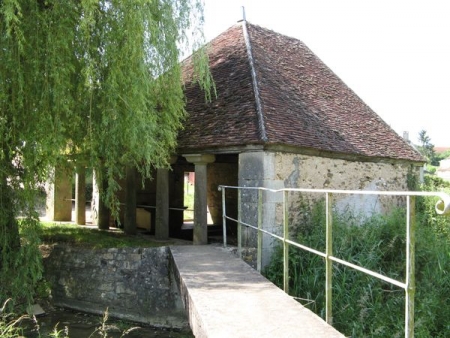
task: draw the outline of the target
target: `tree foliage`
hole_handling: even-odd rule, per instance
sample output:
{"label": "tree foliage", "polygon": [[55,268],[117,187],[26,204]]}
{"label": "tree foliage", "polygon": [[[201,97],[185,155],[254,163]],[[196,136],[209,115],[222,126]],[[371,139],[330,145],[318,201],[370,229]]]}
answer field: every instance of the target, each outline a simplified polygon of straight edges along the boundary
{"label": "tree foliage", "polygon": [[437,153],[434,158],[434,163],[432,163],[433,165],[438,166],[440,165],[440,161],[450,158],[450,150],[448,150],[441,153]]}
{"label": "tree foliage", "polygon": [[[123,176],[125,166],[135,166],[145,178],[149,176],[151,166],[165,167],[176,144],[176,136],[185,116],[183,92],[179,59],[182,52],[202,45],[202,0],[0,0],[0,173],[0,262],[2,282],[6,272],[17,264],[17,253],[20,247],[16,217],[20,210],[32,225],[37,218],[33,203],[35,194],[40,184],[49,178],[49,169],[59,163],[84,164],[96,169],[109,184],[105,199],[113,208],[117,177]],[[199,50],[194,59],[201,75],[197,78],[204,89],[208,90],[211,80],[207,65],[206,54]],[[5,295],[0,287],[1,298]]]}
{"label": "tree foliage", "polygon": [[431,138],[430,138],[425,130],[421,130],[419,133],[418,138],[419,142],[418,149],[421,154],[426,158],[428,163],[435,165],[437,164],[433,164],[435,157],[434,145],[431,142]]}

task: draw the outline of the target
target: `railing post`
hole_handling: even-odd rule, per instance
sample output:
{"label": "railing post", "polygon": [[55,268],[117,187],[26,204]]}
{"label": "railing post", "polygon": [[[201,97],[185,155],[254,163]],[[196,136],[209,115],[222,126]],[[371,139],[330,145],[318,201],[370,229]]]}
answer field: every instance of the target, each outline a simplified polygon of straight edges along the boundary
{"label": "railing post", "polygon": [[262,255],[262,242],[263,234],[261,230],[262,230],[262,209],[263,199],[262,192],[264,192],[260,189],[258,189],[258,224],[257,245],[257,271],[261,273]]}
{"label": "railing post", "polygon": [[405,319],[405,337],[410,338],[414,337],[414,307],[415,285],[415,226],[416,228],[415,219],[415,196],[407,196],[407,225],[406,242],[407,240],[406,255],[407,262],[406,269],[406,280]]}
{"label": "railing post", "polygon": [[222,193],[222,213],[223,231],[223,243],[224,247],[227,247],[227,239],[226,220],[226,209],[225,196],[225,192],[226,188],[224,187],[219,187]]}
{"label": "railing post", "polygon": [[332,197],[331,193],[327,192],[326,195],[326,284],[325,288],[326,296],[326,322],[331,325],[333,321],[332,312],[332,262],[330,258],[332,255],[332,239],[333,241],[332,232]]}
{"label": "railing post", "polygon": [[288,218],[288,191],[284,191],[283,200],[283,262],[284,268],[283,283],[284,291],[289,295],[289,245],[286,240],[289,239]]}
{"label": "railing post", "polygon": [[238,254],[239,258],[242,258],[242,231],[241,227],[242,217],[241,192],[241,188],[238,188],[238,219],[237,230],[238,250]]}

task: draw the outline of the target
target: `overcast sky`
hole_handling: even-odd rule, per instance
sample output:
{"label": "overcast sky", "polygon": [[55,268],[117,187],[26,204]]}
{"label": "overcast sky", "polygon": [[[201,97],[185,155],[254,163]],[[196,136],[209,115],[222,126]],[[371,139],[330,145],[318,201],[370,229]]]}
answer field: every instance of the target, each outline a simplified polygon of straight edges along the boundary
{"label": "overcast sky", "polygon": [[242,18],[242,6],[245,7],[247,21],[301,40],[335,73],[385,121],[399,134],[403,136],[403,131],[408,131],[412,142],[417,143],[417,137],[420,130],[426,130],[434,146],[450,146],[450,0],[444,0],[289,0],[205,0],[205,39],[210,40],[224,31]]}

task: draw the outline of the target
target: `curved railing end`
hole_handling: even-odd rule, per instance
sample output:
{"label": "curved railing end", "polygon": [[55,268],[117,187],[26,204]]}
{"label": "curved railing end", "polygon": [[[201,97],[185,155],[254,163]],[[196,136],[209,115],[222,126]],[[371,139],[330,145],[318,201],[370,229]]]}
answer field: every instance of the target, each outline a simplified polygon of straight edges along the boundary
{"label": "curved railing end", "polygon": [[446,194],[444,194],[440,197],[442,198],[435,204],[435,209],[437,214],[440,215],[450,215],[450,196]]}

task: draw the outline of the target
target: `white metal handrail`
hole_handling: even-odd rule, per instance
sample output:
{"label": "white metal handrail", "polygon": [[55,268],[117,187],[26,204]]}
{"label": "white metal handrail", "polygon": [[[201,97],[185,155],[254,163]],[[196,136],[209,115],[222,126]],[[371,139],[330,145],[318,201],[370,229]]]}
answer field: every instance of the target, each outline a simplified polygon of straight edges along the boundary
{"label": "white metal handrail", "polygon": [[[262,242],[262,235],[266,234],[283,242],[283,250],[284,272],[283,281],[284,291],[288,293],[288,258],[289,244],[325,258],[326,264],[326,280],[325,284],[326,294],[325,306],[327,322],[332,326],[332,262],[338,263],[395,285],[405,290],[405,338],[414,337],[414,311],[415,277],[415,198],[419,196],[439,197],[435,207],[436,213],[440,215],[450,214],[450,197],[447,193],[439,192],[395,191],[364,191],[320,189],[301,189],[289,188],[277,190],[259,187],[243,187],[222,185],[218,187],[222,194],[223,226],[223,241],[225,247],[227,246],[226,225],[227,219],[238,223],[238,252],[240,256],[242,249],[241,245],[242,239],[241,227],[245,226],[258,231],[257,248],[257,270],[261,272]],[[406,278],[404,283],[381,274],[333,256],[332,252],[332,197],[337,194],[354,195],[406,196]],[[326,212],[326,242],[325,253],[293,241],[288,238],[288,211],[287,198],[289,192],[325,194]],[[262,191],[277,193],[283,193],[283,236],[277,235],[262,228]],[[242,222],[241,195],[242,190],[258,190],[258,205],[257,226]],[[226,213],[225,193],[228,188],[238,190],[238,219],[231,218]]]}

